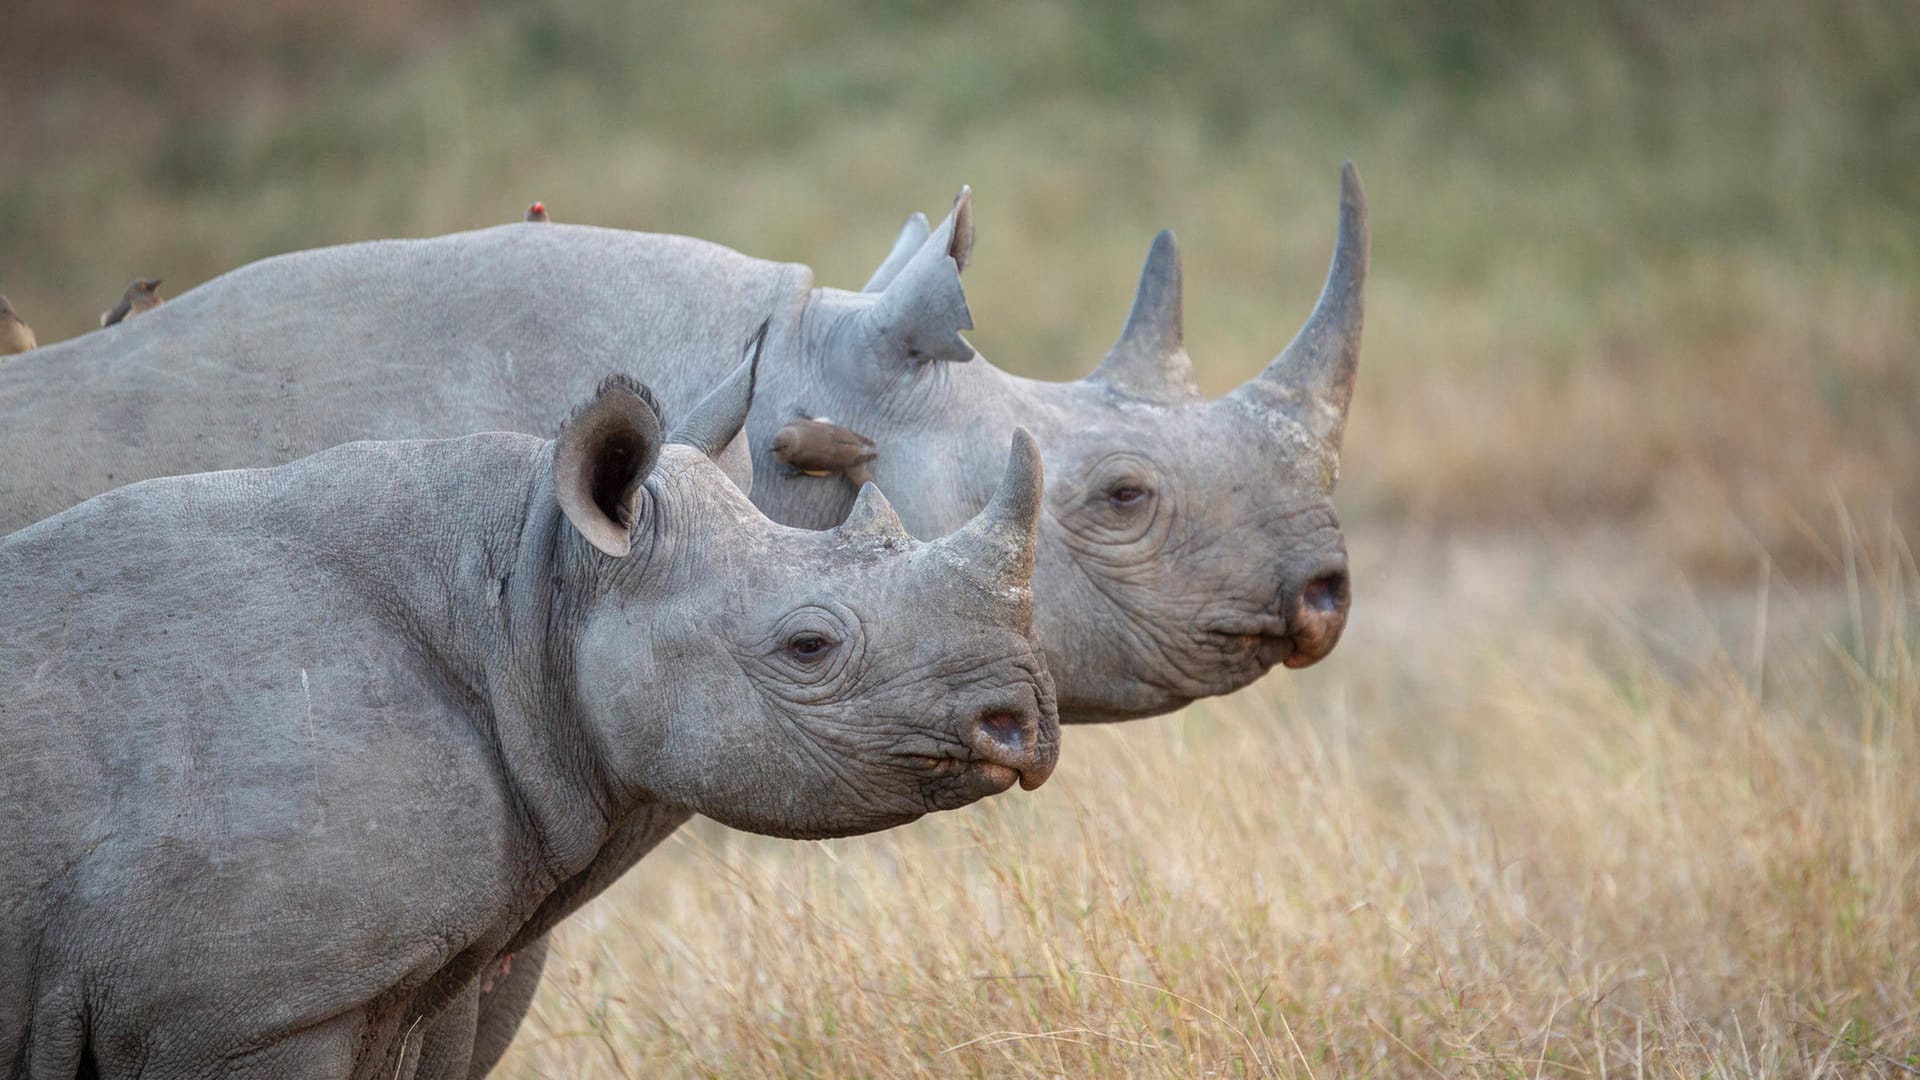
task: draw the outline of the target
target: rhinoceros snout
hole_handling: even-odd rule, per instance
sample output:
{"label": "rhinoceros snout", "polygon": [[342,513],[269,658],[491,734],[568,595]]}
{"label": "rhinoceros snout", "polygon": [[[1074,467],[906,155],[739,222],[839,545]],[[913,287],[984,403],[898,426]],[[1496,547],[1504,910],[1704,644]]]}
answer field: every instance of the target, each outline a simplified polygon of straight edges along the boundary
{"label": "rhinoceros snout", "polygon": [[1287,614],[1288,636],[1293,647],[1284,660],[1285,666],[1296,669],[1309,666],[1327,656],[1339,641],[1345,626],[1350,602],[1350,584],[1344,555],[1320,567],[1298,591]]}
{"label": "rhinoceros snout", "polygon": [[979,713],[971,720],[967,740],[980,762],[1012,771],[1025,791],[1036,789],[1050,776],[1057,762],[1058,750],[1058,732],[1037,707],[1029,705],[991,707]]}

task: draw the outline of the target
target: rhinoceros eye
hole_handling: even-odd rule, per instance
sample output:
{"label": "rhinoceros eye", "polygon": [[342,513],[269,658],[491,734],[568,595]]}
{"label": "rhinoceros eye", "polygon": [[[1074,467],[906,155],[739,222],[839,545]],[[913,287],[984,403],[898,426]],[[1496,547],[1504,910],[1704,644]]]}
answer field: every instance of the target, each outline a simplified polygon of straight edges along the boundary
{"label": "rhinoceros eye", "polygon": [[811,633],[803,633],[792,638],[788,644],[788,651],[794,659],[804,662],[814,662],[824,657],[833,647],[832,641],[820,635]]}
{"label": "rhinoceros eye", "polygon": [[1120,484],[1108,490],[1107,495],[1108,500],[1114,507],[1124,509],[1135,507],[1144,503],[1150,496],[1149,489],[1135,484]]}

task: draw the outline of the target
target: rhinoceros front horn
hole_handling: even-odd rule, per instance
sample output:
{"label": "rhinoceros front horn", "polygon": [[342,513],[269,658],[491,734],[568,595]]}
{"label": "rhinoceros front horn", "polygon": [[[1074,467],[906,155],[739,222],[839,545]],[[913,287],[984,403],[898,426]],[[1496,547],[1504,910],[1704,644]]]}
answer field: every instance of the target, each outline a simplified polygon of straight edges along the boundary
{"label": "rhinoceros front horn", "polygon": [[741,430],[750,410],[757,382],[757,372],[764,350],[771,319],[762,322],[746,342],[744,360],[723,382],[702,398],[667,437],[669,443],[694,447],[716,462]]}
{"label": "rhinoceros front horn", "polygon": [[1043,466],[1039,449],[1032,435],[1023,427],[1014,431],[1009,459],[1002,480],[990,503],[963,527],[941,541],[979,575],[998,587],[1029,588],[1034,566],[1038,522],[1044,493]]}
{"label": "rhinoceros front horn", "polygon": [[1290,344],[1259,375],[1233,392],[1232,397],[1289,415],[1338,452],[1354,384],[1362,336],[1364,286],[1367,273],[1370,241],[1365,196],[1355,167],[1350,162],[1343,165],[1341,213],[1336,247],[1322,293],[1308,320]]}
{"label": "rhinoceros front horn", "polygon": [[1142,271],[1134,300],[1121,335],[1089,379],[1112,387],[1131,398],[1171,405],[1197,396],[1191,361],[1183,345],[1183,291],[1181,262],[1174,233],[1164,229],[1156,236]]}

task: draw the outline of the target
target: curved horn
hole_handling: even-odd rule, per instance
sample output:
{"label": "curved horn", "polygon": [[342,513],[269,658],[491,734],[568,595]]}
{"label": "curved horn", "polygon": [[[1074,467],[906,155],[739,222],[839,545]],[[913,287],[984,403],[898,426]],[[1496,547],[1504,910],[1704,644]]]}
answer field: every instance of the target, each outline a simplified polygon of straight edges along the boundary
{"label": "curved horn", "polygon": [[876,485],[870,481],[863,484],[853,506],[846,519],[834,531],[837,536],[852,539],[908,539],[910,535],[884,495]]}
{"label": "curved horn", "polygon": [[1258,403],[1292,416],[1338,452],[1355,379],[1362,335],[1364,289],[1368,266],[1370,240],[1364,191],[1354,166],[1349,162],[1343,165],[1341,213],[1336,247],[1322,293],[1310,317],[1287,348],[1256,377],[1233,392],[1233,397]]}
{"label": "curved horn", "polygon": [[1152,402],[1171,404],[1197,397],[1191,361],[1183,347],[1182,272],[1177,242],[1171,230],[1162,230],[1155,238],[1140,277],[1134,301],[1121,335],[1089,379],[1109,385],[1129,396]]}
{"label": "curved horn", "polygon": [[1043,501],[1044,479],[1041,455],[1034,437],[1023,427],[1015,429],[1005,473],[990,503],[978,514],[942,542],[977,573],[1004,587],[1030,588],[1033,573],[1039,517]]}
{"label": "curved horn", "polygon": [[889,253],[860,291],[871,293],[883,291],[931,235],[931,226],[925,214],[916,211],[906,219]]}
{"label": "curved horn", "polygon": [[694,447],[716,462],[730,442],[740,433],[750,410],[757,381],[757,370],[763,354],[771,318],[761,323],[745,346],[746,357],[728,378],[707,394],[670,433],[667,442]]}

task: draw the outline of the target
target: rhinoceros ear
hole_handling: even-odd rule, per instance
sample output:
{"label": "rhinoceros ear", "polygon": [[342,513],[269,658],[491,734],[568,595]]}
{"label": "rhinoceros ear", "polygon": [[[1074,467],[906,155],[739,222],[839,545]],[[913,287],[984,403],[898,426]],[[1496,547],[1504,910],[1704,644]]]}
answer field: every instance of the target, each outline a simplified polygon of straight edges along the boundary
{"label": "rhinoceros ear", "polygon": [[963,273],[969,264],[975,237],[971,213],[971,186],[964,185],[956,196],[948,220],[953,223],[953,231],[947,246],[949,255],[954,259],[957,271]]}
{"label": "rhinoceros ear", "polygon": [[867,316],[878,347],[887,358],[913,364],[935,361],[965,362],[974,356],[973,348],[958,335],[973,326],[959,276],[970,255],[973,234],[970,189],[963,187],[950,214],[920,245],[878,293]]}
{"label": "rhinoceros ear", "polygon": [[610,556],[623,557],[630,553],[637,492],[656,462],[662,443],[660,406],[648,388],[622,373],[606,377],[593,398],[565,423],[554,444],[552,475],[557,501],[565,516],[591,545]]}
{"label": "rhinoceros ear", "polygon": [[926,215],[915,211],[904,223],[889,254],[863,287],[862,292],[875,293],[883,291],[898,275],[931,234],[932,230]]}
{"label": "rhinoceros ear", "polygon": [[734,443],[742,441],[744,426],[750,411],[757,386],[758,369],[764,350],[771,322],[771,318],[762,322],[746,343],[744,359],[723,382],[708,393],[670,433],[667,441],[696,448],[719,464],[738,482],[739,478],[729,464],[728,455]]}
{"label": "rhinoceros ear", "polygon": [[743,494],[750,495],[753,481],[753,468],[749,437],[744,428],[730,441],[715,460],[723,472]]}

